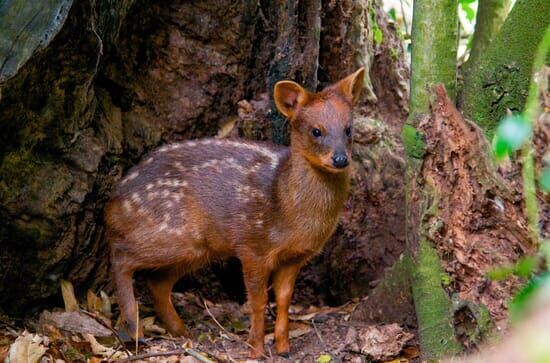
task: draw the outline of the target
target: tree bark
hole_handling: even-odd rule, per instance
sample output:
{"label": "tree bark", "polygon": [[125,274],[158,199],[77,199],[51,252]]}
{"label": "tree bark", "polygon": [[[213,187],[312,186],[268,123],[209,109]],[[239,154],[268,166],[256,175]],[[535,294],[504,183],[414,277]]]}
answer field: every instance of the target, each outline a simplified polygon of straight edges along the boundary
{"label": "tree bark", "polygon": [[409,121],[428,113],[430,88],[436,84],[443,84],[452,100],[456,95],[456,68],[458,29],[458,17],[457,8],[458,4],[456,0],[434,1],[422,0],[414,2],[412,33],[411,86],[410,108]]}
{"label": "tree bark", "polygon": [[[488,327],[487,317],[496,322],[506,318],[504,302],[521,286],[521,281],[515,277],[505,281],[489,281],[484,273],[496,266],[511,266],[522,256],[535,253],[537,246],[529,232],[528,224],[524,215],[520,189],[501,178],[493,166],[489,146],[481,129],[462,118],[442,86],[436,86],[433,91],[431,111],[418,125],[418,131],[423,137],[423,157],[417,168],[408,170],[407,201],[407,239],[413,260],[412,288],[418,320],[422,353],[438,357],[458,351],[455,335],[466,347],[473,343],[467,336],[475,336],[480,339]],[[455,331],[465,330],[470,332],[458,335],[449,324],[453,321],[460,326],[460,316],[462,307],[466,307],[474,317],[476,330],[462,326]]]}
{"label": "tree bark", "polygon": [[535,52],[547,28],[550,24],[550,2],[543,0],[518,0],[510,12],[498,35],[487,49],[477,68],[470,68],[470,74],[463,86],[463,94],[462,109],[466,117],[473,120],[484,129],[488,136],[492,136],[497,124],[505,115],[507,111],[518,112],[523,110],[527,95]]}
{"label": "tree bark", "polygon": [[[80,293],[90,288],[104,288],[110,278],[106,242],[103,237],[102,208],[114,183],[149,150],[167,141],[216,135],[221,126],[233,121],[249,106],[263,105],[250,121],[249,135],[241,123],[239,130],[243,135],[257,139],[283,139],[285,130],[274,135],[268,94],[273,83],[281,78],[290,78],[306,84],[313,91],[318,83],[325,84],[362,65],[369,65],[376,86],[384,91],[368,110],[383,120],[398,120],[395,109],[388,109],[384,105],[406,102],[401,80],[406,71],[400,50],[390,52],[397,38],[379,6],[369,1],[346,2],[330,9],[331,2],[307,1],[300,2],[252,1],[161,1],[129,0],[116,2],[75,0],[63,27],[47,47],[30,58],[14,77],[1,84],[0,117],[0,254],[0,308],[13,315],[29,314],[47,304],[59,303],[59,278],[70,279]],[[300,275],[297,299],[303,291],[315,291],[314,297],[329,303],[341,296],[356,296],[369,290],[369,285],[357,284],[352,288],[334,279],[351,281],[359,275],[376,281],[403,249],[403,232],[397,228],[403,191],[401,178],[402,164],[398,147],[384,147],[384,142],[395,145],[393,135],[381,135],[376,128],[367,130],[364,142],[358,150],[361,156],[374,155],[373,161],[355,160],[362,165],[352,204],[348,204],[347,219],[325,254]],[[223,270],[216,278],[207,272],[202,275],[205,286],[215,286],[214,280],[231,275],[233,281],[239,280],[238,275]],[[381,44],[373,45],[371,32],[374,22],[383,30],[385,39]],[[336,34],[342,34],[347,51],[334,53],[332,47]],[[387,208],[379,199],[390,194],[393,199]],[[344,10],[336,25],[332,23],[333,12]],[[337,258],[356,262],[329,263]],[[378,211],[391,207],[390,217]],[[380,149],[380,153],[364,154],[372,148]],[[292,12],[286,22],[281,19],[285,12]],[[344,232],[352,229],[357,232],[357,238]],[[336,275],[330,272],[345,265]],[[280,71],[285,62],[290,68]]]}
{"label": "tree bark", "polygon": [[427,217],[434,214],[429,201],[435,198],[438,191],[430,188],[426,185],[418,186],[425,154],[425,143],[424,136],[418,129],[421,120],[426,118],[430,111],[431,87],[437,83],[444,84],[453,100],[456,92],[456,66],[458,27],[457,0],[418,0],[414,2],[412,32],[411,96],[409,118],[403,128],[402,138],[407,157],[406,188],[407,201],[406,206],[406,234],[408,251],[411,257],[411,286],[418,323],[422,356],[424,360],[433,360],[456,353],[460,350],[453,330],[450,300],[443,289],[441,282],[443,271],[436,251],[426,236],[427,227],[425,223]]}
{"label": "tree bark", "polygon": [[466,83],[471,82],[468,80],[471,76],[471,70],[477,69],[484,53],[498,33],[508,14],[511,3],[511,0],[479,0],[478,7],[472,44],[469,56],[467,62],[463,65],[462,72]]}

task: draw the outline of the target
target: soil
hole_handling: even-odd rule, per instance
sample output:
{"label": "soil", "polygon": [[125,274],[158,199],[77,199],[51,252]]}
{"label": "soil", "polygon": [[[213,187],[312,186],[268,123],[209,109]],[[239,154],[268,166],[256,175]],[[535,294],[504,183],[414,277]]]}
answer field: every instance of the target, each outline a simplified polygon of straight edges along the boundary
{"label": "soil", "polygon": [[[390,327],[391,334],[383,333],[385,325],[356,322],[350,317],[358,303],[350,302],[340,307],[323,307],[292,305],[290,309],[290,331],[291,353],[283,356],[275,354],[273,346],[273,334],[275,307],[272,302],[266,313],[266,354],[261,360],[269,362],[298,362],[311,363],[330,358],[331,362],[380,362],[397,358],[413,362],[418,361],[419,352],[414,332],[402,329],[396,324]],[[147,295],[140,296],[140,313],[146,323],[145,332],[146,336],[139,346],[136,357],[150,355],[154,356],[135,360],[139,362],[178,362],[183,355],[155,356],[157,354],[189,347],[208,356],[213,362],[251,362],[246,341],[249,322],[247,312],[247,304],[241,305],[233,301],[223,301],[213,302],[194,293],[173,293],[173,300],[179,314],[187,325],[188,337],[171,337],[162,330],[162,324],[154,320],[154,314]],[[84,335],[75,331],[68,331],[53,325],[28,321],[41,337],[47,337],[43,345],[47,350],[42,362],[53,362],[53,359],[61,359],[66,362],[83,362],[91,357],[97,362],[108,360],[107,354],[98,354]],[[0,325],[0,360],[4,358],[8,347],[15,339],[28,333],[4,323]],[[117,359],[123,359],[123,353],[127,350],[135,354],[135,345],[130,342],[123,347],[114,336],[96,339]],[[377,332],[374,356],[367,352],[371,343],[366,337],[366,333],[373,329]],[[104,324],[115,324],[118,315],[115,310],[111,320],[97,311],[94,316]]]}

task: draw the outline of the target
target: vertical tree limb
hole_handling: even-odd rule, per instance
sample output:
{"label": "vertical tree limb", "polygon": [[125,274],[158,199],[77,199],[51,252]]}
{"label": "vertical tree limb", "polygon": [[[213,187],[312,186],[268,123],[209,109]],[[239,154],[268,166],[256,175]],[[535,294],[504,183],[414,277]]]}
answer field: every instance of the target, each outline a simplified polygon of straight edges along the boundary
{"label": "vertical tree limb", "polygon": [[413,119],[427,112],[429,107],[429,87],[439,83],[443,83],[452,100],[456,95],[456,66],[458,34],[458,15],[457,10],[458,4],[456,0],[421,0],[414,1],[412,35],[411,83],[410,114],[409,119]]}
{"label": "vertical tree limb", "polygon": [[437,252],[426,237],[428,228],[426,221],[437,209],[437,190],[429,188],[429,183],[418,184],[422,177],[421,173],[425,151],[425,142],[423,134],[418,131],[419,122],[430,113],[430,93],[433,85],[439,83],[444,84],[453,100],[456,93],[456,64],[458,33],[457,0],[415,0],[413,12],[410,114],[407,122],[403,128],[402,136],[407,158],[406,188],[407,194],[407,247],[412,259],[411,273],[413,298],[419,326],[420,343],[423,360],[434,360],[457,352],[461,349],[455,337],[452,324],[451,303],[441,284],[442,268]]}
{"label": "vertical tree limb", "polygon": [[546,29],[550,24],[550,0],[518,0],[510,12],[498,35],[484,53],[478,67],[471,68],[469,76],[463,87],[463,95],[462,110],[466,117],[470,118],[483,128],[488,135],[492,135],[497,124],[507,111],[520,111],[524,109],[527,96],[535,52],[543,36]]}
{"label": "vertical tree limb", "polygon": [[468,60],[464,65],[462,73],[466,79],[471,75],[470,70],[477,69],[484,53],[498,33],[508,14],[511,3],[511,0],[480,0],[478,4],[475,27],[471,49]]}

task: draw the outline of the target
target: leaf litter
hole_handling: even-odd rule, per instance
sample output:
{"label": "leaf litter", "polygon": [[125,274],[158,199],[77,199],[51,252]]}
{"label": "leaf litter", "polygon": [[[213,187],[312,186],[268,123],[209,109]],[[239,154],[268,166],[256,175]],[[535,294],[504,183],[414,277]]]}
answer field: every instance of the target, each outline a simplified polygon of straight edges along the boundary
{"label": "leaf litter", "polygon": [[[0,325],[0,361],[11,362],[53,363],[74,362],[181,362],[190,363],[233,362],[254,363],[248,358],[247,333],[249,325],[248,306],[229,301],[212,302],[192,293],[173,293],[173,300],[188,328],[189,337],[171,337],[157,319],[146,297],[140,299],[140,321],[145,335],[144,344],[140,344],[136,352],[133,342],[123,343],[117,332],[117,325],[120,321],[113,299],[104,292],[96,293],[88,291],[83,304],[78,303],[71,283],[65,280],[62,284],[62,294],[65,305],[64,311],[43,311],[35,325],[37,333],[9,330]],[[291,341],[291,353],[288,358],[274,354],[274,334],[275,307],[272,303],[266,311],[266,354],[263,361],[272,362],[409,362],[418,357],[414,335],[395,324],[383,326],[375,325],[352,327],[349,321],[356,304],[351,303],[338,307],[324,307],[291,305],[289,313],[289,334]]]}

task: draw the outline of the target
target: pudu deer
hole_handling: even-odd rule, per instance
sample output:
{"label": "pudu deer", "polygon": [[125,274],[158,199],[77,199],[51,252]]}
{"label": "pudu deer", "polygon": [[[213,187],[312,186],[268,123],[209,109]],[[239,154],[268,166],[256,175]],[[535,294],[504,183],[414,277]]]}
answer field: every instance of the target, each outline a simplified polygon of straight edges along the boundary
{"label": "pudu deer", "polygon": [[317,93],[310,93],[293,81],[280,81],[274,87],[274,101],[279,111],[288,118],[291,128],[291,146],[284,147],[264,142],[223,139],[202,139],[168,144],[152,152],[140,163],[132,168],[116,188],[105,210],[105,218],[118,304],[128,333],[142,335],[136,316],[138,307],[134,297],[132,277],[136,270],[148,270],[148,284],[156,312],[173,335],[184,335],[184,324],[177,314],[171,301],[171,290],[178,279],[212,261],[235,257],[240,258],[250,309],[250,325],[249,342],[253,358],[264,354],[264,315],[268,297],[268,283],[271,278],[277,306],[275,330],[275,349],[280,354],[289,352],[288,310],[296,278],[301,267],[322,249],[336,227],[341,209],[348,195],[352,139],[352,107],[363,87],[364,72],[362,68],[347,77]]}

